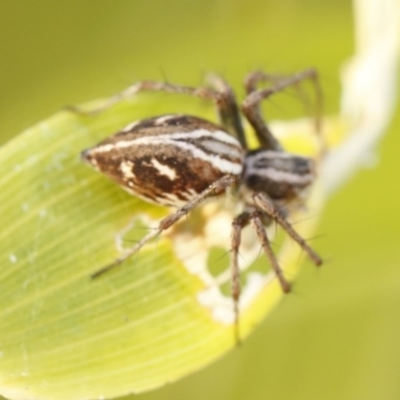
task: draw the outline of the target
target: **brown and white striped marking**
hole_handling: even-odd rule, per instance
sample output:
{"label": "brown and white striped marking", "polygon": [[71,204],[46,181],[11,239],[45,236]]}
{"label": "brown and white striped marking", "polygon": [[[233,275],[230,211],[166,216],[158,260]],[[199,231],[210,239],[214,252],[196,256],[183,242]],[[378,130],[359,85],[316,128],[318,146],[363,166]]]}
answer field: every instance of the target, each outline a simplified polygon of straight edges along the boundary
{"label": "brown and white striped marking", "polygon": [[82,158],[95,168],[115,181],[131,193],[146,200],[157,204],[177,207],[181,206],[201,193],[214,182],[226,175],[233,175],[239,179],[243,170],[245,154],[244,150],[236,139],[215,124],[193,116],[181,115],[167,115],[136,122],[127,126],[118,133],[82,153]]}

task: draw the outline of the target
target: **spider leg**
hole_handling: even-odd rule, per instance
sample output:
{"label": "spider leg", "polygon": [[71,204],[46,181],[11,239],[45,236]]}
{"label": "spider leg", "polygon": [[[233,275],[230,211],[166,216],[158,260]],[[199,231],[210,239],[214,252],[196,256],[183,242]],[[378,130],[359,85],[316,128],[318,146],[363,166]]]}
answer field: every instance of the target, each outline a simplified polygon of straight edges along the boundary
{"label": "spider leg", "polygon": [[244,131],[241,123],[238,105],[233,91],[229,85],[221,78],[215,75],[210,75],[207,80],[214,88],[202,87],[197,88],[164,82],[150,81],[142,81],[130,86],[121,92],[109,98],[99,106],[87,111],[78,107],[70,106],[67,108],[73,112],[84,115],[95,115],[104,111],[125,99],[133,97],[137,93],[145,91],[152,92],[166,92],[187,95],[213,101],[215,103],[218,113],[220,122],[227,131],[237,137],[244,148],[247,148],[245,138]]}
{"label": "spider leg", "polygon": [[251,72],[245,77],[244,81],[244,85],[246,92],[247,95],[256,90],[257,90],[258,85],[263,82],[270,82],[274,84],[278,82],[284,78],[284,76],[283,75],[273,74],[268,74],[264,72],[259,70],[256,70]]}
{"label": "spider leg", "polygon": [[[251,123],[250,119],[247,117],[249,121],[253,126],[255,130],[259,140],[262,145],[272,149],[283,150],[279,143],[274,137],[268,126],[264,120],[261,115],[260,103],[261,101],[250,106],[252,108],[253,120],[254,123]],[[247,96],[256,91],[258,86],[262,82],[269,81],[276,82],[280,77],[272,75],[267,74],[262,71],[257,70],[250,73],[245,77],[244,84]],[[260,139],[259,131],[262,136],[263,140]],[[244,103],[242,106],[244,112]],[[254,127],[256,123],[258,128]],[[243,113],[247,116],[245,112]]]}
{"label": "spider leg", "polygon": [[[249,75],[244,83],[248,94],[242,104],[242,110],[247,119],[254,129],[262,147],[266,149],[278,150],[282,150],[279,142],[275,139],[261,115],[260,106],[261,101],[276,93],[282,91],[288,87],[296,86],[304,80],[311,79],[314,85],[317,100],[315,121],[317,134],[320,136],[321,127],[322,105],[322,91],[319,83],[317,71],[313,69],[308,69],[294,75],[280,78],[265,74],[262,72],[256,71]],[[271,87],[259,89],[256,89],[258,83],[266,80],[270,80],[274,83]]]}
{"label": "spider leg", "polygon": [[135,95],[140,92],[146,91],[153,92],[165,92],[181,94],[212,100],[217,103],[218,103],[220,96],[218,92],[210,88],[202,87],[197,88],[164,82],[152,81],[139,81],[104,101],[101,105],[88,111],[73,106],[68,108],[70,110],[77,113],[85,115],[95,115],[104,111],[118,103]]}
{"label": "spider leg", "polygon": [[228,131],[230,133],[237,137],[243,147],[246,149],[248,148],[240,116],[240,112],[234,91],[228,83],[221,77],[215,74],[209,74],[207,77],[207,82],[218,92],[220,97],[216,102],[220,122]]}
{"label": "spider leg", "polygon": [[275,220],[298,244],[307,254],[316,266],[320,266],[323,262],[321,258],[306,242],[293,228],[279,209],[274,204],[268,197],[261,193],[254,193],[253,198],[255,203],[257,207],[263,211]]}
{"label": "spider leg", "polygon": [[261,212],[256,210],[252,211],[246,211],[235,217],[232,223],[232,234],[231,238],[232,248],[231,286],[231,293],[234,306],[234,314],[235,340],[238,345],[240,343],[239,320],[239,301],[241,292],[240,277],[240,269],[238,263],[239,250],[241,242],[241,232],[250,222],[262,245],[262,247],[278,279],[284,293],[290,292],[290,285],[286,279],[273,251],[269,240],[265,230]]}
{"label": "spider leg", "polygon": [[102,275],[111,270],[122,263],[138,251],[148,242],[153,239],[180,220],[184,216],[186,215],[208,197],[222,192],[229,187],[234,185],[237,181],[237,177],[230,175],[225,175],[213,183],[207,188],[173,213],[161,220],[157,228],[151,231],[132,247],[119,257],[114,260],[114,261],[95,272],[91,275],[92,279],[97,278]]}
{"label": "spider leg", "polygon": [[239,250],[241,242],[241,233],[244,227],[249,224],[250,213],[245,211],[233,219],[232,224],[232,234],[231,238],[232,250],[231,283],[231,293],[234,306],[234,313],[235,321],[234,319],[235,334],[236,344],[240,343],[239,320],[239,301],[241,289],[240,282],[240,269],[238,263]]}
{"label": "spider leg", "polygon": [[272,249],[271,244],[268,238],[262,219],[262,215],[260,211],[255,211],[250,214],[250,221],[262,245],[264,251],[267,257],[271,264],[271,266],[275,273],[278,279],[282,289],[284,293],[290,292],[290,285],[284,276],[282,270]]}
{"label": "spider leg", "polygon": [[[257,90],[259,84],[267,82],[273,85],[278,83],[283,80],[288,78],[288,75],[268,74],[263,71],[255,70],[250,73],[245,77],[244,81],[244,85],[247,95]],[[298,93],[305,106],[306,111],[308,115],[312,115],[314,111],[312,111],[315,106],[311,107],[310,99],[305,90],[304,92],[302,85],[298,84],[293,85],[295,89]],[[315,89],[317,90],[317,107],[321,107],[322,97],[322,93],[319,87],[319,83],[317,79],[313,83],[317,85]]]}

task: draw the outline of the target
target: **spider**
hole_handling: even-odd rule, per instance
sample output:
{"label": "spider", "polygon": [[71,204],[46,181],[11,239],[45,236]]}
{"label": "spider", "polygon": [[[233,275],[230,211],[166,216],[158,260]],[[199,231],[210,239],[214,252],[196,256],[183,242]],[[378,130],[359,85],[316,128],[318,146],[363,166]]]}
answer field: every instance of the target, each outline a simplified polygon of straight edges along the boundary
{"label": "spider", "polygon": [[[255,232],[284,292],[290,292],[290,284],[285,277],[273,251],[265,229],[274,220],[299,244],[316,266],[322,265],[322,259],[294,229],[287,220],[288,211],[291,205],[301,203],[304,192],[316,179],[313,159],[285,152],[261,116],[260,103],[271,95],[310,78],[314,84],[317,96],[317,105],[321,104],[321,93],[315,69],[308,69],[291,76],[277,78],[259,71],[249,74],[245,80],[246,97],[239,107],[233,91],[226,81],[214,74],[209,77],[210,86],[196,88],[155,81],[141,81],[110,98],[100,107],[89,113],[97,113],[140,91],[161,91],[188,95],[210,100],[215,103],[219,117],[219,125],[195,116],[176,114],[164,115],[133,122],[117,133],[82,153],[83,160],[116,182],[133,195],[161,206],[176,207],[175,211],[160,221],[158,227],[147,234],[138,242],[111,263],[94,273],[91,277],[96,278],[125,261],[151,240],[173,225],[207,199],[223,195],[228,191],[244,204],[243,211],[233,219],[231,239],[231,294],[233,299],[235,322],[237,326],[239,316],[240,278],[238,260],[242,229],[250,224]],[[249,149],[242,123],[242,116],[247,119],[254,131],[260,146],[254,150]],[[259,88],[260,83],[271,81],[271,86]],[[319,114],[315,119],[319,126]]]}

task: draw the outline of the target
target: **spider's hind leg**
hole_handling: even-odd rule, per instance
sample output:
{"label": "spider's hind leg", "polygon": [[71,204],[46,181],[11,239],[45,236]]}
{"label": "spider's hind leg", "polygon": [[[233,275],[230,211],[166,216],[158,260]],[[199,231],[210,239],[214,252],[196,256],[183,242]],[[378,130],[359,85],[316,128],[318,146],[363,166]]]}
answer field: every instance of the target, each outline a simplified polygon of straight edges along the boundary
{"label": "spider's hind leg", "polygon": [[79,107],[68,107],[69,110],[84,115],[95,115],[104,111],[118,103],[135,95],[140,92],[163,92],[181,94],[211,100],[218,104],[221,95],[216,91],[212,89],[204,87],[198,87],[198,88],[164,82],[158,81],[139,81],[104,101],[101,105],[88,111],[80,109]]}
{"label": "spider's hind leg", "polygon": [[244,132],[240,118],[239,110],[234,92],[227,82],[217,75],[211,74],[207,80],[211,87],[193,87],[157,81],[140,81],[132,85],[103,102],[100,106],[87,110],[81,109],[80,107],[70,106],[66,108],[72,112],[84,115],[95,115],[104,111],[118,103],[124,100],[132,97],[139,92],[164,92],[187,95],[213,101],[216,106],[221,125],[230,133],[236,137],[244,148],[246,148],[246,144]]}
{"label": "spider's hind leg", "polygon": [[236,137],[244,148],[247,149],[247,144],[240,116],[240,112],[234,91],[228,83],[221,77],[215,74],[208,74],[206,80],[217,92],[219,94],[219,98],[215,101],[221,125],[230,133]]}
{"label": "spider's hind leg", "polygon": [[160,221],[158,227],[147,234],[131,248],[126,251],[111,263],[103,267],[92,274],[91,277],[95,279],[110,271],[121,264],[136,253],[147,243],[176,223],[183,217],[209,197],[224,192],[227,188],[237,184],[237,178],[233,175],[224,175],[199,194],[194,197],[187,203]]}

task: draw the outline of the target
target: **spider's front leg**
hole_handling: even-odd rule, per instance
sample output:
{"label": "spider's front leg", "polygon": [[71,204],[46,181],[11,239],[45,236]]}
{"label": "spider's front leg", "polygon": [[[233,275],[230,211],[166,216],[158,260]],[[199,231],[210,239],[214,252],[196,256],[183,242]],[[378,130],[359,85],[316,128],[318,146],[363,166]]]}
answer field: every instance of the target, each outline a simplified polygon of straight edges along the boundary
{"label": "spider's front leg", "polygon": [[[314,181],[314,163],[312,159],[279,151],[265,150],[261,149],[249,152],[246,157],[246,165],[243,180],[247,192],[245,192],[248,204],[263,214],[276,221],[300,246],[317,266],[322,264],[321,258],[292,227],[279,207],[283,206],[289,210],[303,202],[303,194]],[[258,214],[254,212],[253,225],[260,240],[263,244],[264,250],[268,253],[268,238],[264,238],[265,232],[260,228],[262,222]],[[271,255],[267,255],[279,278],[281,273],[279,267]],[[285,280],[280,279],[282,287],[285,291]]]}
{"label": "spider's front leg", "polygon": [[234,312],[236,332],[235,333],[237,343],[240,341],[240,336],[238,331],[239,313],[239,302],[241,290],[240,277],[240,270],[238,262],[239,252],[241,241],[241,234],[243,229],[249,224],[250,216],[249,212],[245,211],[233,219],[232,224],[232,232],[231,241],[232,251],[231,282],[231,293],[234,306]]}
{"label": "spider's front leg", "polygon": [[254,202],[257,207],[268,215],[276,221],[298,244],[307,254],[317,267],[322,265],[322,259],[306,242],[296,231],[288,221],[279,209],[265,194],[261,193],[255,193],[253,196]]}
{"label": "spider's front leg", "polygon": [[285,78],[285,76],[276,74],[268,74],[260,70],[256,70],[251,72],[245,77],[244,81],[244,85],[247,95],[256,90],[260,83],[269,82],[273,85]]}
{"label": "spider's front leg", "polygon": [[[315,124],[318,135],[321,129],[322,103],[322,91],[319,83],[317,71],[314,69],[308,69],[294,75],[280,78],[273,75],[264,74],[263,72],[256,71],[248,76],[245,82],[246,90],[248,94],[242,104],[242,111],[253,128],[261,145],[264,149],[277,150],[282,150],[282,147],[272,134],[262,116],[260,109],[260,103],[272,95],[282,91],[289,87],[296,86],[301,82],[310,79],[314,85],[316,96]],[[257,85],[261,82],[270,80],[274,83],[271,87],[261,89],[257,89]]]}
{"label": "spider's front leg", "polygon": [[235,218],[232,223],[232,256],[231,279],[231,293],[234,306],[235,328],[235,334],[236,342],[240,344],[239,321],[239,303],[241,290],[240,279],[240,269],[238,263],[239,252],[241,241],[241,232],[250,222],[260,242],[270,264],[272,269],[277,277],[283,292],[288,294],[290,291],[290,285],[284,276],[283,272],[273,251],[268,237],[264,225],[261,212],[252,208],[242,213]]}

